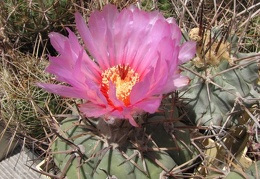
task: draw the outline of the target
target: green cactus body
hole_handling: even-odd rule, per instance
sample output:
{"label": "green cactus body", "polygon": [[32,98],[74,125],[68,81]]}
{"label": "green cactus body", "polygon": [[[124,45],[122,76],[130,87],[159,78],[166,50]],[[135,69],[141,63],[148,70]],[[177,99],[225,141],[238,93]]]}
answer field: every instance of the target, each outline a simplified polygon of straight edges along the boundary
{"label": "green cactus body", "polygon": [[[71,154],[76,155],[73,150],[74,150],[72,146],[68,145],[65,141],[61,139],[57,139],[53,145],[52,146],[52,150],[55,151],[61,151],[61,153],[55,154],[55,162],[58,166],[59,168],[63,169],[67,166],[65,165],[68,164],[68,171],[67,169],[66,174],[70,179],[78,173],[86,178],[89,178],[92,174],[93,169],[94,171],[94,167],[97,162],[97,158],[94,158],[85,164],[87,167],[84,168],[84,173],[83,171],[83,167],[80,167],[80,162],[77,161],[77,159],[70,161]],[[66,133],[62,135],[68,139],[76,145],[82,145],[82,143],[84,143],[83,148],[86,149],[84,154],[88,158],[90,158],[92,154],[94,154],[102,148],[102,144],[98,143],[98,139],[93,136],[87,134],[83,134],[85,133],[84,129],[76,125],[73,123],[78,121],[74,118],[68,118],[62,122],[62,126],[61,127],[62,131],[66,131]],[[72,136],[83,135],[74,139],[70,139]],[[68,151],[68,153],[66,152],[64,151]],[[97,147],[92,147],[95,146]]]}
{"label": "green cactus body", "polygon": [[[5,21],[5,26],[4,31],[8,36],[11,42],[18,46],[21,51],[32,52],[38,39],[42,40],[42,42],[46,43],[48,39],[48,33],[52,31],[60,31],[64,30],[64,24],[68,24],[73,21],[72,16],[71,8],[73,7],[73,2],[65,0],[56,1],[52,0],[33,0],[29,1],[19,0],[15,1],[7,0],[3,2],[3,10],[1,16],[1,20]],[[45,48],[43,44],[41,48]],[[19,39],[19,41],[16,40]]]}
{"label": "green cactus body", "polygon": [[[252,105],[258,101],[249,99],[258,98],[259,96],[258,92],[255,90],[254,86],[257,82],[258,78],[258,67],[256,62],[249,65],[246,68],[229,70],[226,72],[220,73],[225,70],[230,68],[228,61],[224,60],[216,67],[210,67],[210,75],[212,76],[217,75],[211,79],[215,84],[209,83],[207,85],[207,81],[203,79],[199,76],[190,72],[184,72],[191,78],[191,83],[189,89],[181,94],[184,99],[187,99],[188,108],[193,110],[188,111],[188,116],[193,122],[197,124],[199,123],[207,126],[211,124],[219,126],[223,125],[226,121],[228,114],[235,105],[235,100],[239,98],[236,97],[241,97],[245,99],[245,105]],[[192,63],[186,64],[186,68],[196,71],[202,75],[205,71],[200,72],[195,68]],[[238,122],[234,119],[229,121],[229,125]],[[220,75],[216,74],[221,73]]]}
{"label": "green cactus body", "polygon": [[[165,151],[161,150],[151,141],[147,139],[143,141],[141,138],[145,137],[142,129],[133,129],[131,126],[131,130],[138,130],[133,132],[135,140],[127,140],[116,143],[121,140],[118,138],[111,142],[105,137],[100,137],[103,135],[98,134],[99,130],[95,130],[89,125],[78,125],[78,118],[67,118],[61,123],[61,128],[64,133],[60,131],[61,138],[57,138],[52,145],[52,149],[55,163],[68,178],[75,178],[76,175],[80,178],[102,179],[112,177],[110,178],[148,179],[146,178],[157,179],[166,174],[170,174],[171,169],[177,166],[173,158]],[[110,131],[110,125],[106,124],[103,120],[101,120],[95,125],[101,125],[102,130],[106,130],[107,125]],[[75,146],[79,147],[83,156],[75,151]],[[120,137],[122,131],[125,133],[130,132],[125,130],[115,129],[120,131],[118,133]],[[162,138],[167,137],[166,134],[158,134]],[[63,137],[72,143],[68,143],[62,139]],[[132,138],[130,134],[127,138]],[[114,137],[117,134],[113,133]]]}
{"label": "green cactus body", "polygon": [[[183,74],[189,77],[191,81],[188,89],[187,89],[179,94],[184,100],[188,111],[187,116],[194,124],[207,126],[211,125],[220,126],[226,125],[228,127],[233,124],[237,124],[237,119],[239,107],[235,102],[237,100],[243,98],[244,105],[249,106],[256,104],[257,100],[251,100],[259,97],[259,93],[257,87],[257,82],[259,78],[258,72],[259,68],[257,60],[251,59],[247,60],[243,60],[235,64],[230,54],[236,52],[236,37],[229,39],[230,43],[226,41],[224,42],[221,41],[222,36],[220,35],[215,40],[209,38],[216,36],[213,34],[220,34],[220,30],[216,28],[212,30],[213,33],[210,37],[210,32],[206,31],[203,38],[199,35],[199,28],[193,28],[189,35],[191,39],[197,41],[197,57],[192,61],[182,66],[188,70],[183,71]],[[246,54],[236,53],[237,58],[243,58],[252,56],[254,54]],[[226,121],[229,116],[232,109],[237,115],[233,114],[231,120]]]}
{"label": "green cactus body", "polygon": [[[189,130],[183,128],[186,126],[184,123],[177,121],[178,122],[170,123],[158,123],[158,125],[151,125],[147,127],[147,133],[149,133],[152,135],[153,139],[159,147],[167,149],[169,149],[167,152],[174,160],[178,165],[180,165],[190,160],[196,155],[196,151],[191,144],[191,140],[190,142],[191,136]],[[163,120],[163,118],[162,118],[155,117],[150,119],[147,121],[156,121]]]}
{"label": "green cactus body", "polygon": [[35,82],[40,79],[43,81],[48,81],[50,77],[43,72],[45,65],[44,63],[39,65],[36,59],[27,55],[21,53],[15,52],[14,54],[16,59],[11,62],[12,66],[4,65],[0,67],[0,72],[2,79],[0,87],[0,91],[2,92],[1,107],[1,119],[5,125],[8,125],[8,128],[14,131],[20,136],[24,136],[25,134],[33,138],[41,139],[45,136],[47,131],[49,131],[48,126],[45,120],[38,119],[45,115],[37,110],[40,109],[46,110],[46,102],[48,103],[48,107],[51,112],[56,113],[66,113],[66,107],[64,107],[64,99],[53,94],[51,94],[35,86]]}

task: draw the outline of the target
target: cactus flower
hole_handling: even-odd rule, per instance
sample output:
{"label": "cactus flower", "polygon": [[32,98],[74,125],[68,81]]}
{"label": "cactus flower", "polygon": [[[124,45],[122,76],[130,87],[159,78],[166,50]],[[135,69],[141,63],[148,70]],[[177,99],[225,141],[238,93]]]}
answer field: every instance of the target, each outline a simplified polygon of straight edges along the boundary
{"label": "cactus flower", "polygon": [[48,72],[55,75],[58,81],[63,82],[68,85],[40,83],[37,85],[48,91],[66,97],[70,97],[83,99],[84,103],[79,106],[82,113],[89,117],[103,117],[107,122],[112,122],[116,119],[123,119],[128,120],[134,126],[138,126],[135,117],[145,112],[152,113],[156,112],[161,102],[162,95],[173,91],[188,84],[189,79],[179,74],[178,65],[190,60],[195,55],[195,42],[188,42],[181,44],[182,35],[180,29],[173,18],[165,19],[158,11],[146,12],[133,6],[126,8],[119,12],[115,6],[111,5],[106,5],[102,11],[96,11],[91,14],[87,25],[82,16],[78,13],[75,14],[76,27],[84,43],[84,47],[80,44],[75,34],[68,28],[68,37],[55,32],[50,33],[49,37],[52,45],[58,52],[60,56],[49,56],[50,63],[46,70]]}

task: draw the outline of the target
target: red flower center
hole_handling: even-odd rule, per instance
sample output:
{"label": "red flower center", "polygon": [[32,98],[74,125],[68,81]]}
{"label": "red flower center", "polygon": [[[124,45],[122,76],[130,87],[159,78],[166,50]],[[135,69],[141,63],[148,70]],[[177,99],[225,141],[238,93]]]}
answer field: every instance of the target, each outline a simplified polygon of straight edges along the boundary
{"label": "red flower center", "polygon": [[101,76],[102,76],[101,92],[105,95],[107,99],[110,104],[112,103],[108,96],[109,89],[109,85],[110,81],[114,83],[116,87],[116,96],[119,100],[123,101],[126,106],[130,104],[130,94],[134,85],[139,81],[139,74],[134,71],[129,65],[118,65],[110,68],[102,72]]}

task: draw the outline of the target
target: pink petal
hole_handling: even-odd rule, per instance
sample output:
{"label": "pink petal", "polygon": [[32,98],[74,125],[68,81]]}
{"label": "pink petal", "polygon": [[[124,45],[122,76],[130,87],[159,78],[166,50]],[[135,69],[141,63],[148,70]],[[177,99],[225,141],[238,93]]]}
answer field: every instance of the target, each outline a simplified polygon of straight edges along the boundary
{"label": "pink petal", "polygon": [[[142,37],[140,37],[144,40],[138,42],[141,43],[135,47],[138,47],[136,55],[133,61],[134,61],[133,66],[139,73],[151,66],[154,67],[156,64],[157,59],[159,58],[158,55],[159,55],[166,60],[172,60],[174,59],[170,58],[171,54],[176,53],[175,49],[171,47],[175,44],[173,40],[172,41],[170,36],[167,37],[166,35],[169,35],[171,29],[169,24],[161,19],[159,19],[154,22],[149,29],[149,31],[146,36]],[[142,61],[142,63],[141,64],[138,62]],[[169,46],[166,45],[171,45]]]}
{"label": "pink petal", "polygon": [[[51,38],[51,40],[55,47],[57,47],[59,51],[62,54],[58,57],[49,57],[50,59],[50,64],[48,68],[46,70],[51,73],[57,75],[57,80],[58,80],[69,83],[73,86],[77,85],[73,82],[79,81],[83,82],[86,80],[86,76],[89,80],[96,81],[94,82],[98,83],[100,75],[100,70],[97,66],[88,56],[85,51],[80,45],[75,34],[68,29],[67,29],[69,33],[69,38],[62,36],[60,36],[54,33]],[[57,45],[59,44],[59,41],[61,45]]]}
{"label": "pink petal", "polygon": [[133,86],[132,90],[130,94],[130,103],[133,104],[137,103],[137,102],[142,100],[148,96],[149,94],[151,79],[151,77],[154,71],[152,68],[150,71],[141,82],[139,82]]}
{"label": "pink petal", "polygon": [[157,63],[155,67],[154,73],[152,75],[152,80],[153,80],[150,86],[150,90],[152,95],[161,94],[163,88],[168,78],[169,74],[169,68],[168,70],[169,65],[166,61],[160,58],[157,62]]}
{"label": "pink petal", "polygon": [[80,105],[79,107],[80,111],[81,111],[88,117],[99,117],[103,115],[104,115],[109,112],[109,109],[105,106],[100,105],[89,102],[90,103],[85,103]]}
{"label": "pink petal", "polygon": [[130,115],[126,116],[126,119],[127,117],[129,121],[132,126],[136,127],[140,127],[136,122],[132,116]]}
{"label": "pink petal", "polygon": [[150,36],[149,36],[151,40],[151,41],[156,42],[158,43],[162,38],[169,34],[171,34],[171,29],[169,24],[162,19],[158,19],[153,25],[151,28],[150,32]]}
{"label": "pink petal", "polygon": [[[61,57],[49,57],[50,63],[50,64],[46,69],[46,71],[55,75],[58,77],[58,80],[65,82],[67,78],[65,78],[71,76],[70,73],[71,75],[71,70],[72,70],[69,65],[63,65],[67,63],[66,59],[65,59]],[[64,79],[64,75],[66,76]]]}
{"label": "pink petal", "polygon": [[127,44],[133,39],[129,39],[132,37],[133,31],[133,16],[132,12],[127,9],[125,9],[119,14],[117,19],[115,19],[113,34],[113,42],[115,53],[115,60],[114,64],[116,65],[121,64],[127,64],[126,59],[126,55],[128,46]]}
{"label": "pink petal", "polygon": [[100,82],[100,70],[94,62],[88,58],[87,54],[85,52],[83,48],[79,53],[78,56],[76,63],[75,62],[72,72],[74,73],[72,73],[74,80],[80,81],[81,83],[85,83],[86,80],[94,81],[98,86]]}
{"label": "pink petal", "polygon": [[[178,49],[175,48],[177,48],[176,44],[176,40],[173,40],[169,37],[164,37],[164,39],[163,37],[159,43],[158,47],[158,51],[159,51],[161,56],[159,57],[163,59],[162,60],[166,61],[170,61],[172,64],[172,66],[176,66],[177,64],[177,60],[178,60],[175,56],[176,52],[178,52]],[[172,50],[175,49],[177,50]]]}
{"label": "pink petal", "polygon": [[142,101],[135,104],[134,106],[143,110],[147,112],[152,113],[156,112],[160,105],[162,97],[161,96],[155,97],[157,96],[153,97],[147,98]]}
{"label": "pink petal", "polygon": [[85,90],[84,93],[87,97],[87,99],[93,102],[94,103],[95,103],[102,105],[106,105],[107,107],[108,103],[107,105],[107,100],[100,90],[100,88],[97,84],[92,81],[88,80],[85,81],[85,86],[81,87],[81,88]]}
{"label": "pink petal", "polygon": [[68,38],[70,46],[72,49],[72,51],[76,53],[77,54],[83,49],[81,45],[80,45],[76,36],[69,28],[66,28],[66,29],[68,32],[69,33]]}
{"label": "pink petal", "polygon": [[[102,59],[101,55],[99,53],[99,49],[97,45],[96,45],[91,33],[90,33],[89,29],[86,24],[85,21],[78,11],[76,14],[75,12],[75,19],[77,28],[88,50],[91,54],[96,60],[98,59]],[[101,68],[105,69],[105,64],[101,63],[103,62],[101,60],[99,64],[101,67]]]}
{"label": "pink petal", "polygon": [[[195,42],[187,42],[182,45],[180,43],[182,37],[180,29],[173,18],[165,19],[159,11],[147,12],[141,10],[134,6],[131,6],[119,12],[115,6],[111,5],[106,5],[102,11],[94,11],[90,16],[88,25],[79,13],[74,14],[77,28],[84,42],[86,49],[81,46],[75,34],[67,28],[69,33],[68,37],[55,33],[50,34],[51,42],[53,46],[59,53],[59,57],[50,57],[50,65],[46,70],[57,76],[57,80],[64,82],[71,86],[54,85],[40,83],[39,86],[51,92],[68,97],[75,97],[83,99],[88,102],[79,107],[87,116],[109,118],[128,119],[133,126],[139,126],[132,116],[144,112],[152,113],[156,112],[161,102],[162,95],[187,85],[189,81],[188,77],[181,76],[178,71],[178,65],[190,60],[194,55],[196,51],[196,46]],[[130,105],[126,105],[116,97],[116,86],[110,81],[108,93],[104,95],[100,90],[100,86],[102,82],[101,75],[102,71],[119,64],[129,65],[134,71],[140,75],[140,81],[133,88],[130,94]],[[88,56],[85,50],[89,52],[94,61]]]}
{"label": "pink petal", "polygon": [[190,81],[188,77],[180,75],[179,77],[174,79],[173,82],[174,86],[177,88],[181,88],[187,85]]}
{"label": "pink petal", "polygon": [[55,32],[51,32],[49,35],[50,41],[53,47],[59,52],[63,50],[64,48],[64,44],[66,40],[67,42],[67,37],[64,36],[60,34]]}
{"label": "pink petal", "polygon": [[112,30],[115,18],[117,17],[119,13],[116,7],[116,6],[109,4],[107,5],[103,8],[102,12],[101,12],[106,21],[107,25],[108,28]]}
{"label": "pink petal", "polygon": [[[68,33],[69,31],[69,36],[70,46],[72,49],[72,54],[74,54],[74,58],[77,59],[78,59],[81,54],[82,61],[81,59],[82,66],[83,65],[87,65],[84,67],[87,67],[89,72],[91,71],[91,74],[87,73],[86,76],[91,77],[92,77],[93,81],[100,73],[100,70],[96,64],[92,61],[86,53],[84,48],[80,45],[76,36],[70,29],[67,29]],[[92,75],[93,72],[93,77]]]}
{"label": "pink petal", "polygon": [[182,36],[181,30],[180,29],[175,20],[176,19],[170,18],[168,18],[167,21],[170,25],[171,29],[171,38],[176,40],[177,43],[180,43]]}
{"label": "pink petal", "polygon": [[95,12],[91,14],[89,21],[89,28],[91,35],[94,40],[95,46],[99,48],[98,49],[97,53],[100,53],[98,54],[91,54],[95,57],[100,56],[94,60],[97,60],[100,65],[102,69],[106,69],[110,67],[109,63],[108,54],[107,55],[108,49],[108,45],[107,34],[109,29],[108,28],[104,17],[103,16],[102,12]]}
{"label": "pink petal", "polygon": [[188,77],[177,74],[178,75],[176,75],[172,78],[170,78],[164,87],[162,91],[165,94],[173,91],[180,88],[184,87],[189,84],[190,81]]}
{"label": "pink petal", "polygon": [[114,83],[110,81],[109,86],[109,90],[108,94],[109,98],[116,107],[120,107],[124,106],[124,103],[121,101],[117,99],[116,94],[116,88],[115,84],[112,84]]}
{"label": "pink petal", "polygon": [[53,84],[41,83],[37,83],[36,85],[52,93],[60,95],[64,97],[68,97],[77,98],[86,99],[86,96],[84,92],[80,89],[78,89],[71,87],[61,85]]}
{"label": "pink petal", "polygon": [[181,47],[178,58],[179,58],[179,64],[181,64],[187,62],[187,61],[192,59],[194,56],[196,52],[196,42],[192,41],[187,41],[189,42],[185,42]]}

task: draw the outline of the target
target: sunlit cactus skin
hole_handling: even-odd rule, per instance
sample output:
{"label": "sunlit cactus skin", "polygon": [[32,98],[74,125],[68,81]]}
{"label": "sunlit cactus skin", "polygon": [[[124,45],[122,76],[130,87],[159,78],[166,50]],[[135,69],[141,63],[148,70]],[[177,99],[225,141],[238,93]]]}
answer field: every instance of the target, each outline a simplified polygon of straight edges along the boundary
{"label": "sunlit cactus skin", "polygon": [[81,118],[77,113],[72,116],[67,118],[61,122],[60,127],[56,128],[57,133],[57,137],[51,145],[53,157],[56,164],[61,171],[62,177],[75,178],[76,174],[80,178],[102,179],[111,176],[118,178],[141,179],[157,179],[161,177],[178,178],[182,178],[183,174],[193,163],[194,159],[198,156],[198,152],[192,143],[193,133],[192,129],[182,122],[181,123],[177,107],[175,103],[175,94],[170,94],[170,96],[166,96],[161,105],[157,113],[139,116],[135,119],[141,124],[139,128],[134,127],[126,121],[118,120],[113,124],[109,124],[102,118],[97,119]]}
{"label": "sunlit cactus skin", "polygon": [[[76,175],[80,178],[103,179],[107,177],[124,178],[132,179],[136,178],[147,179],[145,178],[157,179],[164,175],[174,175],[169,172],[178,165],[166,151],[159,149],[165,144],[159,144],[156,146],[153,142],[153,135],[149,135],[149,132],[145,133],[143,127],[142,129],[132,128],[128,130],[124,127],[119,128],[106,123],[102,120],[92,125],[79,124],[77,117],[65,119],[61,124],[61,128],[64,133],[60,131],[61,137],[56,139],[52,146],[52,150],[54,154],[54,158],[55,162],[63,174],[69,178],[75,178]],[[94,126],[98,127],[102,125],[103,135],[98,134],[101,129],[97,130]],[[168,136],[166,134],[160,134],[156,132],[156,135],[160,135],[161,140]],[[110,132],[106,134],[106,130],[108,131],[114,131],[110,137]],[[175,170],[175,174],[181,174],[179,170]],[[122,131],[125,135],[120,135]],[[152,118],[150,122],[155,121]],[[119,135],[117,137],[117,131]],[[177,162],[181,163],[182,161]]]}
{"label": "sunlit cactus skin", "polygon": [[164,148],[168,149],[167,152],[174,160],[178,165],[180,165],[192,159],[197,155],[197,151],[191,143],[192,133],[191,129],[187,128],[187,125],[180,121],[178,121],[179,115],[177,107],[172,105],[171,98],[163,101],[161,108],[163,112],[161,115],[156,114],[147,119],[147,122],[155,123],[157,125],[147,125],[147,133],[151,135],[153,139],[160,148]]}
{"label": "sunlit cactus skin", "polygon": [[[209,39],[209,33],[202,38],[197,35],[197,36],[193,34],[189,36],[197,41],[197,57],[192,61],[182,66],[187,70],[183,70],[183,74],[188,75],[190,79],[190,86],[181,93],[181,97],[183,98],[186,105],[187,113],[187,117],[195,124],[209,126],[211,125],[228,127],[233,124],[237,124],[238,117],[242,108],[238,101],[239,99],[246,107],[251,106],[258,101],[254,98],[259,98],[259,93],[257,83],[259,79],[259,65],[255,57],[246,59],[246,58],[257,54],[244,54],[238,53],[234,43],[234,38],[228,38],[233,40],[232,44],[225,41],[221,37],[213,39],[214,33],[211,36],[211,42]],[[198,27],[195,31],[195,34],[198,33]],[[245,57],[245,60],[234,60],[237,59],[241,59]]]}

